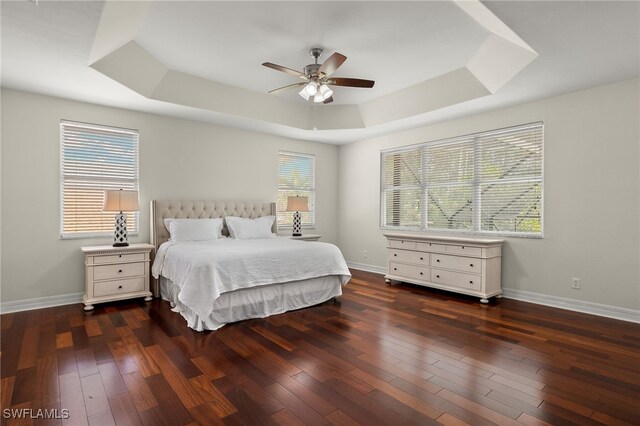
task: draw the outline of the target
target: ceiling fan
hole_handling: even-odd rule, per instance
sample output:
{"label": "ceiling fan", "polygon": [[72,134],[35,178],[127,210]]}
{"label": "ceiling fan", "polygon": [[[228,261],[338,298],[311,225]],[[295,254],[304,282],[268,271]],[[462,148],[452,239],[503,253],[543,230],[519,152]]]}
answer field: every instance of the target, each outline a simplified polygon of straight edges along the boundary
{"label": "ceiling fan", "polygon": [[323,54],[323,49],[319,48],[312,48],[309,52],[314,59],[314,63],[305,66],[301,72],[279,65],[268,62],[262,63],[263,66],[295,76],[304,81],[302,81],[285,86],[269,91],[271,94],[302,86],[299,95],[308,101],[311,97],[316,104],[320,102],[327,104],[333,101],[333,90],[328,86],[342,86],[349,87],[370,88],[374,86],[375,82],[371,80],[337,77],[330,76],[346,61],[347,57],[339,53],[334,53],[325,61],[321,64],[318,64],[318,58]]}

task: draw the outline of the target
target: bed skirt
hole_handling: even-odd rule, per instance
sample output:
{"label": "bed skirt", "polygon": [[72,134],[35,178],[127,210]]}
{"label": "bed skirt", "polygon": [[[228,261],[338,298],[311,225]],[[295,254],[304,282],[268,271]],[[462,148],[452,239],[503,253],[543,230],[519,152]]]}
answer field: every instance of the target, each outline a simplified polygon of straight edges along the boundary
{"label": "bed skirt", "polygon": [[310,279],[279,284],[266,285],[224,293],[214,301],[212,314],[207,318],[201,318],[178,299],[179,288],[170,280],[164,277],[160,277],[160,290],[162,298],[171,303],[172,311],[180,313],[185,319],[189,327],[197,331],[210,330],[215,330],[229,323],[254,318],[261,318],[319,304],[332,298],[342,295],[342,290],[339,276],[332,275]]}

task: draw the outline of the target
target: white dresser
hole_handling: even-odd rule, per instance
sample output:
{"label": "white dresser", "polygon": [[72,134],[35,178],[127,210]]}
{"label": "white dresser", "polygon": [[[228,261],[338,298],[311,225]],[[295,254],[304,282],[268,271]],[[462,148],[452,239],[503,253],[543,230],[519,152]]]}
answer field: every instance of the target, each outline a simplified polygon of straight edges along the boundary
{"label": "white dresser", "polygon": [[155,246],[148,244],[132,244],[125,247],[102,246],[82,247],[81,249],[85,255],[86,286],[83,301],[85,305],[84,310],[93,310],[93,304],[111,301],[141,297],[148,301],[152,300],[152,295],[149,289],[149,273],[150,254]]}
{"label": "white dresser", "polygon": [[480,297],[482,303],[488,303],[488,298],[493,296],[501,297],[501,251],[503,240],[466,237],[454,237],[399,233],[386,233],[388,253],[388,266],[385,278],[387,282],[393,280],[406,282]]}

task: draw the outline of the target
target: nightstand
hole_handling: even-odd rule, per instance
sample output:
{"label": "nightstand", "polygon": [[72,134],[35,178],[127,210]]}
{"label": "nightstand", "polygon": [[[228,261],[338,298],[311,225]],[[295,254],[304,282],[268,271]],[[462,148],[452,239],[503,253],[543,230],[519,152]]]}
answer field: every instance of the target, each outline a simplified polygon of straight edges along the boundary
{"label": "nightstand", "polygon": [[155,248],[152,244],[132,244],[126,247],[98,246],[82,247],[81,249],[85,255],[85,268],[86,282],[85,293],[83,297],[84,310],[88,311],[94,309],[93,304],[140,297],[144,297],[146,302],[152,300],[152,294],[149,289],[149,273],[150,253]]}
{"label": "nightstand", "polygon": [[313,234],[304,234],[306,235],[298,236],[289,236],[290,239],[308,241],[317,241],[322,237],[321,235]]}

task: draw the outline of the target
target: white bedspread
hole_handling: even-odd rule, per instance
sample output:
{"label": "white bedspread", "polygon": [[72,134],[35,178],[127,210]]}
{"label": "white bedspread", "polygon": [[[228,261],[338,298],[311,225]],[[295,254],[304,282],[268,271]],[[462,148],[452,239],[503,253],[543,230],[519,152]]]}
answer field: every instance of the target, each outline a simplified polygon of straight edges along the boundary
{"label": "white bedspread", "polygon": [[180,287],[179,300],[202,318],[207,318],[211,314],[214,302],[221,294],[243,288],[301,280],[329,275],[340,276],[342,285],[347,283],[351,276],[343,256],[337,247],[329,243],[299,241],[281,237],[270,239],[239,240],[230,238],[198,243],[184,243],[166,242],[160,246],[152,267],[152,274],[156,279],[161,275],[171,280]]}

